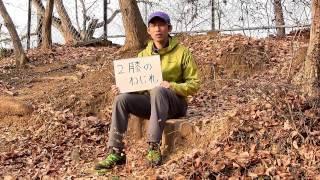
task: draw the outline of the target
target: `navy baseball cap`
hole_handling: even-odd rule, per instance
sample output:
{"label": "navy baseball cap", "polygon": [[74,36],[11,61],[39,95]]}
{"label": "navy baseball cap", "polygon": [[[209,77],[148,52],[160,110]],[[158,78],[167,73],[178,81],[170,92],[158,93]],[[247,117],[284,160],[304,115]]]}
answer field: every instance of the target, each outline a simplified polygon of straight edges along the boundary
{"label": "navy baseball cap", "polygon": [[168,14],[164,12],[160,11],[156,11],[149,15],[148,21],[148,25],[149,24],[151,20],[157,17],[162,19],[163,20],[169,25],[171,25],[170,18]]}

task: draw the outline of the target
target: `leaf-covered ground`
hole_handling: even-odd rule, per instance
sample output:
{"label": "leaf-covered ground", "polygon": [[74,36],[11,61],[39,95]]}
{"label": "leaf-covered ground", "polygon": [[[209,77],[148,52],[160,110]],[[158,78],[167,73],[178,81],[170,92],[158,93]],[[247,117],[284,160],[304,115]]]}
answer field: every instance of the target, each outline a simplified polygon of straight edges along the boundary
{"label": "leaf-covered ground", "polygon": [[13,107],[0,112],[0,177],[9,178],[84,178],[103,179],[107,178],[152,179],[268,179],[320,179],[320,169],[320,106],[317,100],[310,101],[304,97],[296,86],[291,83],[301,64],[306,52],[308,37],[298,33],[281,39],[275,38],[256,39],[237,35],[220,35],[180,36],[181,41],[193,52],[200,69],[202,82],[201,90],[194,96],[188,98],[189,102],[188,118],[195,126],[195,134],[180,141],[177,148],[165,160],[164,165],[157,168],[150,168],[145,165],[146,142],[136,141],[127,136],[126,140],[127,164],[114,169],[104,176],[97,176],[92,169],[95,163],[103,158],[107,151],[108,130],[110,123],[110,110],[113,97],[110,93],[110,85],[114,83],[113,76],[112,60],[136,56],[136,52],[122,52],[116,47],[56,47],[50,52],[42,52],[38,50],[31,50],[28,54],[31,61],[26,69],[15,69],[12,57],[0,60],[0,99],[0,104],[18,101],[33,109],[32,113],[17,113],[17,108]]}

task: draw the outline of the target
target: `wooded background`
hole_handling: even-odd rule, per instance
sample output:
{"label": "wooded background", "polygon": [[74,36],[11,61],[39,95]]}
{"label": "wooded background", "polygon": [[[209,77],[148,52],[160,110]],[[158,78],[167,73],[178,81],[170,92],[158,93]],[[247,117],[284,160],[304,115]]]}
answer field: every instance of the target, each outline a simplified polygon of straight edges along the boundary
{"label": "wooded background", "polygon": [[[289,31],[310,25],[311,19],[310,1],[306,0],[256,0],[252,1],[240,0],[181,0],[177,1],[159,0],[143,0],[137,1],[143,21],[146,22],[148,14],[157,10],[163,10],[169,13],[172,19],[174,33],[186,32],[189,33],[200,33],[212,30],[224,31],[226,33],[239,33],[255,37],[264,37],[275,33],[283,34],[284,30]],[[53,42],[58,43],[73,42],[81,39],[83,41],[101,37],[107,35],[109,39],[117,43],[123,44],[125,35],[119,3],[118,1],[102,0],[58,0],[53,10]],[[29,0],[23,0],[17,4],[10,1],[4,0],[4,3],[16,27],[24,48],[28,48],[28,11],[30,11],[30,32],[31,36],[30,47],[36,47],[41,43],[42,39],[40,29],[44,20],[43,17],[47,0],[30,0],[30,9],[28,6]],[[8,31],[1,25],[0,38],[0,47],[12,47],[12,45]],[[275,26],[285,26],[289,28],[278,28],[278,33]],[[104,28],[104,22],[107,18],[107,24]],[[3,26],[3,20],[1,17],[0,22]]]}

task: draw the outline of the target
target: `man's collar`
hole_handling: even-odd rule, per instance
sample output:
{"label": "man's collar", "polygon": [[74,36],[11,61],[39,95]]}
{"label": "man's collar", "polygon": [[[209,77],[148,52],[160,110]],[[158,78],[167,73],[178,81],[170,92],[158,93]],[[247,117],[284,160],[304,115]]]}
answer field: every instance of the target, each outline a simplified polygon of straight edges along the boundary
{"label": "man's collar", "polygon": [[[160,49],[157,48],[153,42],[152,51],[152,52],[158,54],[160,50]],[[167,48],[169,46],[170,38],[171,37],[169,37],[167,42],[165,46],[162,48]]]}

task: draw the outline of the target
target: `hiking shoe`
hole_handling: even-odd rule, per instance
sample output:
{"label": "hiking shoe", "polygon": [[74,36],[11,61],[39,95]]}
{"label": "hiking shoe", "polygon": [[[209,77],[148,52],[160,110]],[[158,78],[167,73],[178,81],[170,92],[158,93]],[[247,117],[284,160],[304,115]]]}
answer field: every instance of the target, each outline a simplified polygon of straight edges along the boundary
{"label": "hiking shoe", "polygon": [[147,160],[149,165],[152,166],[152,167],[161,165],[162,161],[162,158],[160,149],[160,145],[157,143],[151,143],[147,153]]}
{"label": "hiking shoe", "polygon": [[95,169],[96,170],[101,170],[110,169],[114,167],[116,165],[122,165],[126,163],[126,155],[123,153],[120,154],[116,153],[111,153],[105,158],[107,159],[103,160],[96,164]]}

